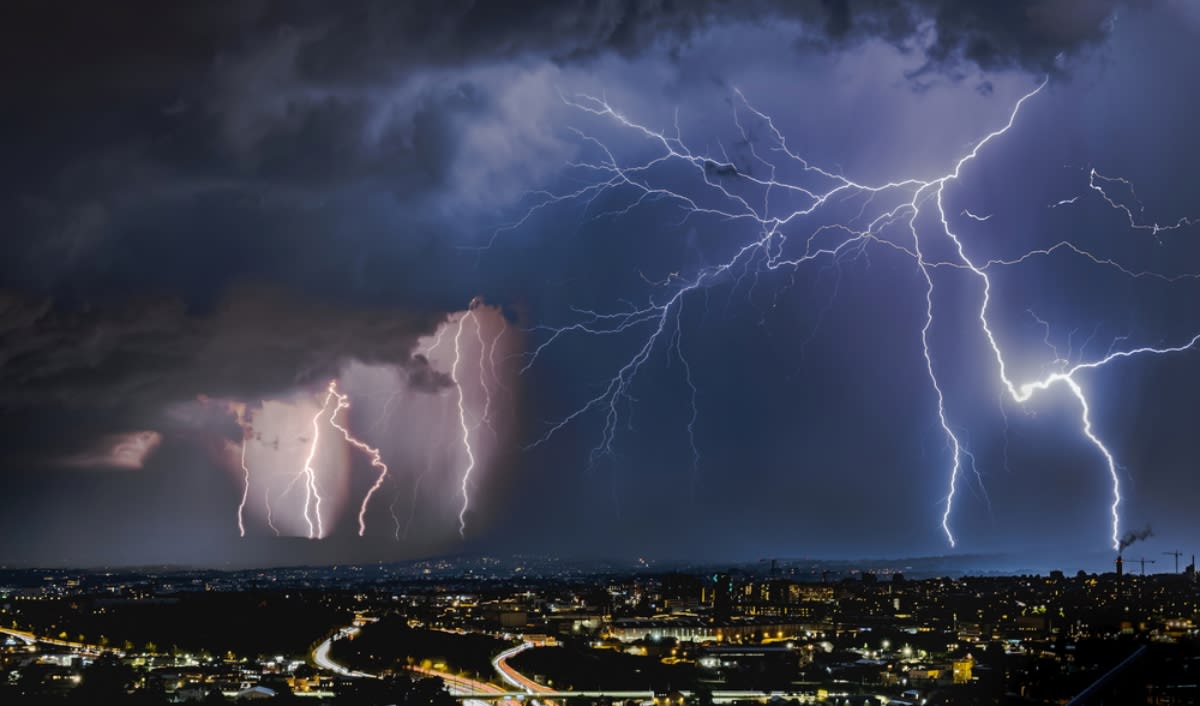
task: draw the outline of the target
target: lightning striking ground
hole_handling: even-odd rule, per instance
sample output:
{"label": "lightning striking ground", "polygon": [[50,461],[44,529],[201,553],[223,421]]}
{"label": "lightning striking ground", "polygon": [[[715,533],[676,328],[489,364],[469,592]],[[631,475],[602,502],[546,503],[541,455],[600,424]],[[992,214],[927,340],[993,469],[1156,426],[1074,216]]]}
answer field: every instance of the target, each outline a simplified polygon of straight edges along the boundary
{"label": "lightning striking ground", "polygon": [[240,463],[243,474],[243,493],[237,509],[237,520],[239,536],[245,537],[244,513],[249,493],[250,483],[250,472],[245,460],[246,446],[247,439],[244,434],[240,454]]}
{"label": "lightning striking ground", "polygon": [[320,510],[323,499],[319,491],[316,470],[313,465],[320,440],[320,421],[329,409],[331,402],[336,399],[331,383],[321,406],[314,415],[311,422],[313,434],[304,463],[280,495],[281,497],[289,493],[298,481],[302,481],[305,490],[302,515],[308,530],[307,535],[308,539],[320,539],[325,536],[323,522]]}
{"label": "lightning striking ground", "polygon": [[[479,363],[479,379],[484,399],[484,403],[481,415],[481,423],[487,426],[495,435],[495,430],[491,422],[491,409],[492,395],[488,379],[487,362],[491,361],[491,375],[495,377],[495,360],[488,354],[487,343],[484,338],[481,322],[474,316],[475,330],[480,350]],[[493,340],[493,352],[495,342]]]}
{"label": "lightning striking ground", "polygon": [[[589,455],[589,466],[612,451],[624,405],[634,401],[631,386],[660,343],[680,361],[693,399],[687,428],[695,460],[696,386],[681,344],[681,316],[686,297],[730,281],[735,291],[752,272],[751,292],[761,273],[784,269],[794,272],[811,261],[826,260],[837,266],[844,258],[865,256],[867,246],[881,246],[912,259],[924,283],[924,316],[919,335],[925,366],[935,398],[937,419],[949,453],[948,485],[939,524],[950,546],[958,544],[951,526],[960,475],[966,466],[982,482],[972,456],[952,421],[929,336],[936,318],[938,269],[947,268],[968,272],[978,281],[981,300],[977,315],[979,330],[991,349],[1001,388],[1014,403],[1025,405],[1038,392],[1061,382],[1080,405],[1079,430],[1102,458],[1113,488],[1110,512],[1113,548],[1119,546],[1121,490],[1117,459],[1095,430],[1088,396],[1077,375],[1134,355],[1175,353],[1196,348],[1200,336],[1176,347],[1113,349],[1123,338],[1114,340],[1106,357],[1073,365],[1057,356],[1052,371],[1031,382],[1018,383],[1011,376],[1004,348],[990,317],[993,283],[987,271],[1058,253],[1076,256],[1133,278],[1153,278],[1169,282],[1198,278],[1197,274],[1167,274],[1134,269],[1065,241],[1011,258],[974,261],[947,215],[946,190],[994,142],[1012,130],[1024,106],[1045,88],[1048,78],[1016,101],[1002,126],[984,135],[943,174],[935,177],[910,177],[876,185],[860,183],[811,163],[792,149],[771,118],[753,107],[738,90],[732,116],[754,161],[755,170],[733,164],[722,148],[720,157],[694,152],[682,139],[677,118],[673,133],[652,129],[625,116],[602,98],[588,95],[561,98],[568,106],[638,135],[655,148],[656,154],[642,163],[622,164],[603,140],[575,129],[582,146],[599,154],[597,161],[569,163],[568,167],[583,175],[584,186],[566,193],[534,192],[533,202],[520,217],[491,237],[522,226],[543,211],[560,204],[580,203],[589,212],[602,196],[616,191],[631,194],[625,205],[595,214],[594,218],[621,216],[644,204],[669,201],[682,209],[684,219],[707,216],[728,223],[748,223],[759,232],[723,262],[700,268],[690,277],[674,272],[663,282],[642,278],[662,288],[644,303],[609,312],[574,308],[575,322],[533,328],[545,338],[529,352],[520,373],[528,371],[548,348],[567,336],[639,336],[633,354],[622,362],[599,392],[548,425],[526,448],[539,447],[568,425],[593,412],[602,419],[598,442]],[[1109,207],[1125,214],[1130,228],[1158,234],[1198,223],[1187,217],[1166,225],[1141,220],[1140,214],[1109,193],[1116,184],[1133,192],[1129,181],[1090,170],[1088,184]],[[771,151],[816,184],[778,180],[777,164],[757,149],[742,120],[744,115],[766,127]],[[812,229],[792,253],[794,229],[836,204],[862,197],[863,205],[851,221],[826,223]],[[653,181],[657,170],[670,162],[697,176],[696,191],[686,192]],[[954,258],[931,260],[924,245],[933,240],[949,246]],[[761,203],[728,185],[731,181],[762,191]],[[918,224],[922,216],[934,212],[940,227],[931,231]],[[774,196],[803,201],[803,206],[788,213]],[[995,214],[978,215],[965,208],[958,213],[969,221],[986,222]],[[900,224],[908,236],[902,241],[887,234]],[[1077,203],[1078,196],[1050,205],[1056,207]],[[465,417],[461,415],[465,445],[470,439]],[[893,200],[867,215],[869,206]]]}
{"label": "lightning striking ground", "polygon": [[[441,401],[441,421],[424,441],[432,445],[440,430],[449,431],[445,443],[461,444],[463,464],[454,470],[454,496],[461,496],[461,505],[456,514],[458,534],[465,538],[468,514],[472,508],[472,487],[481,464],[487,457],[487,439],[477,438],[481,427],[488,427],[495,442],[502,442],[504,430],[500,425],[501,398],[492,399],[499,389],[509,393],[500,370],[507,360],[498,360],[497,348],[507,344],[508,323],[501,313],[495,317],[500,323],[494,333],[486,331],[489,319],[482,298],[475,297],[465,311],[453,313],[437,329],[433,336],[415,351],[415,362],[432,370],[431,380],[449,385],[451,395],[436,391],[435,397]],[[325,396],[308,422],[311,431],[300,436],[302,459],[297,460],[298,468],[286,475],[287,481],[281,492],[274,493],[265,475],[262,481],[266,486],[263,498],[267,525],[277,537],[282,533],[274,521],[280,507],[278,502],[302,486],[304,495],[299,501],[300,535],[322,540],[330,531],[325,503],[341,501],[341,494],[322,493],[322,479],[317,454],[329,444],[327,425],[348,445],[364,453],[377,473],[359,501],[357,514],[358,536],[366,537],[372,500],[395,478],[381,450],[367,441],[371,433],[386,423],[395,403],[407,388],[398,388],[387,395],[378,417],[362,437],[354,433],[343,412],[351,407],[351,393],[341,391],[342,379],[334,378],[324,387]],[[252,427],[245,403],[227,402],[225,411],[235,416],[244,438],[240,447],[229,446],[231,464],[240,469],[241,493],[236,510],[238,536],[246,537],[245,508],[259,481],[252,469],[249,441],[261,441],[261,432]],[[387,506],[396,541],[406,537],[413,522],[423,482],[435,469],[435,448],[430,445],[422,471],[411,487],[411,507],[406,520],[397,513],[399,491]],[[452,348],[449,357],[443,349],[438,355],[449,363],[449,373],[435,370],[429,358],[445,344]],[[472,364],[477,371],[478,380],[463,368]],[[457,423],[450,419],[452,405],[458,409]]]}
{"label": "lightning striking ground", "polygon": [[361,537],[366,535],[366,515],[371,498],[382,486],[389,474],[388,466],[383,462],[380,451],[353,436],[348,428],[338,423],[336,418],[339,412],[350,407],[349,395],[337,392],[336,381],[331,381],[329,385],[329,392],[336,397],[337,403],[330,417],[330,425],[341,432],[345,441],[355,447],[363,451],[369,458],[371,465],[378,469],[379,473],[375,480],[363,497],[357,518],[358,522],[358,534]]}
{"label": "lightning striking ground", "polygon": [[479,300],[473,300],[467,312],[459,317],[454,338],[454,358],[451,371],[451,378],[457,390],[457,403],[462,443],[467,459],[467,463],[462,473],[461,482],[462,505],[458,516],[460,537],[465,538],[466,524],[466,515],[470,506],[470,485],[471,475],[477,463],[472,445],[471,428],[468,423],[465,405],[465,395],[459,372],[462,357],[461,340],[466,319],[471,318],[479,326],[473,310]]}
{"label": "lightning striking ground", "polygon": [[264,504],[266,512],[265,520],[268,527],[274,534],[277,537],[281,536],[279,529],[274,525],[273,521],[272,510],[270,502],[270,487],[264,489]]}
{"label": "lightning striking ground", "polygon": [[335,396],[332,382],[321,407],[314,416],[312,420],[313,436],[308,454],[302,469],[298,475],[303,478],[305,490],[304,518],[308,526],[310,539],[321,539],[324,535],[323,521],[320,513],[322,500],[316,480],[316,472],[312,465],[314,460],[320,438],[320,419],[326,412]]}

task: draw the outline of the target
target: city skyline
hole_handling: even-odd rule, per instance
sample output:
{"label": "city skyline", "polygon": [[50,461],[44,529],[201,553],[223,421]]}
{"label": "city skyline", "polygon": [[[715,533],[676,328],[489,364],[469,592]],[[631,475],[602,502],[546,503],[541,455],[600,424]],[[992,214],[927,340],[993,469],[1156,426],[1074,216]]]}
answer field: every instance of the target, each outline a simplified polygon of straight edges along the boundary
{"label": "city skyline", "polygon": [[1200,478],[1191,410],[1200,382],[1200,202],[1196,201],[1200,100],[1188,86],[1200,16],[1187,2],[912,2],[715,3],[641,8],[530,3],[518,13],[478,6],[358,4],[339,12],[318,4],[205,5],[171,12],[130,5],[59,12],[29,4],[10,13],[24,31],[2,51],[25,70],[12,83],[13,108],[0,118],[13,142],[0,209],[10,223],[0,266],[0,566],[165,565],[223,567],[356,564],[487,553],[753,562],[761,557],[995,557],[996,564],[1102,571],[1135,540],[1126,561],[1191,551],[1200,533]]}

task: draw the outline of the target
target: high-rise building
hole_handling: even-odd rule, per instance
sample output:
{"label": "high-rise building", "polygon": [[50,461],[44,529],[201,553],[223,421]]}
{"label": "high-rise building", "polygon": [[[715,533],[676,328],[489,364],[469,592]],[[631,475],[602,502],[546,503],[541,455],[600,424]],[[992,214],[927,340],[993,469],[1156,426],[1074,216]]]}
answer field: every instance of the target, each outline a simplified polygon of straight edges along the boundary
{"label": "high-rise building", "polygon": [[732,577],[728,574],[722,573],[713,573],[705,580],[703,602],[711,608],[713,619],[717,621],[726,621],[731,617],[733,607],[734,585]]}

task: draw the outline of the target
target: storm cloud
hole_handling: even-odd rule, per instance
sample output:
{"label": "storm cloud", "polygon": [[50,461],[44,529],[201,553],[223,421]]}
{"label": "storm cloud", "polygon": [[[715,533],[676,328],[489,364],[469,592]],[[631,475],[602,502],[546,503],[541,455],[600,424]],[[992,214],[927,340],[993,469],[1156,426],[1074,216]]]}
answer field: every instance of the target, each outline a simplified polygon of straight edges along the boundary
{"label": "storm cloud", "polygon": [[[128,511],[129,557],[148,523],[171,527],[168,497],[181,484],[206,498],[191,510],[204,557],[253,556],[229,535],[229,498],[240,490],[182,435],[219,428],[222,444],[242,435],[222,406],[196,404],[197,397],[252,406],[311,397],[342,372],[356,370],[353,418],[398,465],[400,508],[429,463],[445,471],[437,524],[457,510],[461,466],[457,443],[422,454],[411,441],[450,419],[497,446],[474,512],[497,521],[495,547],[579,545],[673,551],[695,540],[718,551],[792,552],[815,536],[814,551],[868,546],[880,552],[944,549],[930,510],[945,491],[941,454],[919,347],[924,287],[910,266],[873,251],[779,281],[730,275],[687,302],[679,335],[692,358],[686,384],[669,345],[649,351],[647,372],[621,406],[614,452],[592,467],[600,403],[545,445],[527,449],[570,410],[603,392],[630,342],[620,337],[563,337],[525,368],[550,327],[646,304],[743,243],[742,224],[683,217],[675,204],[651,200],[625,213],[628,194],[615,189],[581,208],[546,208],[522,220],[539,195],[571,192],[596,174],[567,165],[607,159],[585,135],[605,140],[621,163],[636,163],[651,142],[563,102],[586,92],[646,125],[671,132],[710,158],[704,173],[736,190],[768,170],[753,152],[771,141],[762,120],[734,121],[738,93],[773,116],[798,154],[862,181],[941,173],[1047,75],[1050,81],[1013,129],[947,192],[954,208],[988,216],[968,224],[971,254],[999,258],[1076,233],[1103,255],[1174,273],[1190,262],[1183,238],[1153,244],[1116,232],[1111,210],[1086,189],[1085,163],[1133,179],[1148,214],[1187,215],[1197,105],[1172,79],[1194,63],[1183,4],[1111,0],[784,0],[431,2],[253,0],[235,3],[14,3],[4,6],[5,154],[0,167],[0,446],[11,468],[0,472],[3,522],[26,523],[69,476]],[[1039,280],[1043,259],[997,275],[998,336],[1031,343],[1021,366],[1044,367],[1048,337],[1060,348],[1099,350],[1116,336],[1156,342],[1190,329],[1188,298],[1073,268],[1056,252],[1054,277]],[[1104,496],[1087,443],[1057,434],[1055,409],[1039,419],[1012,414],[1014,473],[997,473],[1000,440],[975,437],[982,472],[995,486],[996,523],[963,491],[965,535],[984,538],[1007,518],[1034,538],[1047,538],[1046,516],[1067,512],[1090,542],[1107,515],[1085,513],[1095,502],[1053,503],[1066,491]],[[493,352],[505,374],[486,376],[482,357],[458,373],[513,398],[494,432],[477,419],[455,419],[453,348],[430,344],[478,295],[497,305],[484,329],[463,328],[464,350]],[[1131,469],[1172,468],[1174,414],[1142,415],[1125,426],[1112,410],[1137,403],[1142,388],[1096,385],[1095,421]],[[955,326],[978,292],[954,291],[933,330],[939,367],[968,386],[988,377],[966,363],[987,358],[981,344]],[[1187,500],[1165,472],[1130,489],[1129,509]],[[322,549],[324,557],[415,555],[434,547],[419,542],[383,552],[348,543]],[[694,399],[701,460],[693,473],[686,438]],[[1186,524],[1182,509],[1152,514],[1162,536]],[[990,390],[948,404],[997,414]],[[84,473],[78,468],[109,464],[145,473]],[[406,402],[388,408],[383,390],[395,382]],[[1053,323],[1052,334],[1031,325],[1027,308]],[[174,561],[174,539],[161,536],[155,550]],[[492,335],[507,325],[514,332],[497,353]]]}
{"label": "storm cloud", "polygon": [[411,355],[418,338],[430,334],[445,317],[440,314],[416,314],[393,311],[344,310],[266,289],[233,290],[210,313],[191,314],[180,301],[144,299],[78,308],[56,306],[51,300],[32,300],[8,292],[0,300],[0,401],[6,406],[110,406],[117,402],[130,407],[153,408],[201,396],[259,399],[281,394],[299,387],[321,387],[350,361],[410,368],[421,382],[414,388],[435,391],[442,380],[423,357]]}
{"label": "storm cloud", "polygon": [[112,5],[23,3],[6,8],[7,25],[19,29],[0,51],[5,65],[23,67],[7,82],[10,104],[0,121],[7,133],[21,133],[2,170],[6,195],[0,204],[12,235],[4,245],[7,278],[31,288],[78,288],[124,276],[129,266],[111,246],[144,247],[142,239],[256,239],[268,254],[306,240],[291,253],[321,251],[330,231],[352,228],[344,212],[367,208],[390,214],[399,238],[418,247],[444,247],[479,225],[464,222],[463,206],[488,211],[518,196],[513,172],[532,182],[570,154],[545,137],[535,115],[506,107],[506,96],[534,110],[530,96],[511,96],[524,75],[545,83],[536,67],[580,67],[612,56],[673,56],[701,35],[732,26],[778,27],[779,41],[802,51],[844,49],[875,38],[926,56],[921,81],[931,72],[953,75],[965,65],[1047,72],[1104,37],[1116,3],[1051,0],[997,3],[942,0],[829,0],[825,2],[708,2],[346,3],[334,14],[322,3],[258,2],[177,7],[141,2]]}

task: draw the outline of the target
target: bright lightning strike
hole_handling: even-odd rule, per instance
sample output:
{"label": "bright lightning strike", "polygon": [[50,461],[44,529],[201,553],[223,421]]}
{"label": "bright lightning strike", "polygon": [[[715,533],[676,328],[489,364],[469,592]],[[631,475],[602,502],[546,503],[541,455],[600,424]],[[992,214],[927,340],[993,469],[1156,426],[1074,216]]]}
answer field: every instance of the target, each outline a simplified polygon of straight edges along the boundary
{"label": "bright lightning strike", "polygon": [[331,381],[328,388],[330,393],[336,397],[337,403],[330,417],[330,424],[336,429],[341,432],[346,442],[359,449],[368,455],[371,465],[379,470],[379,474],[362,499],[357,519],[359,527],[358,533],[360,537],[365,536],[366,530],[366,514],[371,498],[380,489],[387,478],[389,471],[387,466],[382,460],[380,451],[356,438],[351,434],[348,428],[338,423],[336,418],[339,412],[350,407],[349,396],[337,391],[336,381]]}
{"label": "bright lightning strike", "polygon": [[245,537],[244,513],[249,493],[250,485],[250,474],[248,466],[246,464],[246,444],[247,440],[244,435],[241,446],[240,457],[240,463],[243,474],[243,493],[237,509],[237,521],[239,532],[239,536]]}
{"label": "bright lightning strike", "polygon": [[[611,452],[624,405],[635,401],[630,390],[642,367],[661,342],[680,359],[693,400],[687,428],[695,460],[696,386],[681,346],[681,311],[688,295],[726,281],[736,288],[748,274],[787,269],[794,272],[807,263],[823,259],[836,265],[846,258],[862,256],[874,244],[912,258],[924,282],[925,317],[919,333],[926,371],[934,393],[938,421],[950,454],[949,482],[939,523],[951,547],[957,543],[951,526],[958,481],[965,464],[981,481],[973,459],[952,422],[929,337],[936,318],[937,269],[945,267],[968,271],[979,281],[982,300],[977,317],[979,329],[992,351],[1002,389],[1018,404],[1027,403],[1036,392],[1061,382],[1080,404],[1080,431],[1102,456],[1112,483],[1111,519],[1113,548],[1119,547],[1121,491],[1115,456],[1094,430],[1087,394],[1075,375],[1133,355],[1173,353],[1196,347],[1196,337],[1182,346],[1111,351],[1103,359],[1060,368],[1040,379],[1018,385],[1010,376],[1004,349],[989,317],[993,289],[988,270],[1059,252],[1077,256],[1134,278],[1149,277],[1169,282],[1199,277],[1194,274],[1172,275],[1134,270],[1065,241],[1012,258],[976,262],[968,255],[946,212],[946,188],[994,142],[1011,131],[1024,105],[1045,89],[1045,81],[1016,101],[1003,125],[982,137],[943,174],[932,178],[910,177],[876,185],[859,183],[807,161],[793,150],[770,117],[754,108],[739,91],[733,119],[754,161],[755,170],[737,166],[722,152],[720,157],[694,152],[682,139],[677,120],[673,133],[656,130],[629,119],[602,98],[585,95],[562,99],[569,107],[611,122],[652,144],[657,154],[644,162],[623,165],[604,141],[575,130],[582,143],[599,154],[599,160],[568,165],[585,176],[584,186],[567,193],[536,192],[536,200],[521,217],[498,233],[521,226],[541,211],[559,204],[581,202],[588,210],[608,192],[632,193],[626,205],[595,216],[622,216],[647,202],[675,203],[687,218],[709,217],[730,223],[750,223],[759,233],[723,262],[699,269],[690,277],[674,272],[664,281],[653,283],[667,290],[616,312],[573,309],[579,319],[566,325],[537,327],[546,338],[529,353],[521,372],[527,371],[549,347],[568,335],[615,336],[640,333],[640,344],[593,397],[550,424],[527,448],[537,447],[583,416],[597,411],[603,420],[598,442],[589,455],[589,463]],[[1167,225],[1141,221],[1136,213],[1105,189],[1118,185],[1133,190],[1125,179],[1104,176],[1092,169],[1087,183],[1110,207],[1126,214],[1131,228],[1157,234],[1198,223],[1186,217]],[[757,149],[741,119],[745,113],[766,127],[771,153],[801,170],[806,182],[796,183],[777,179],[777,164]],[[810,230],[792,254],[794,232],[811,219],[854,197],[864,199],[859,214],[848,222],[826,222]],[[655,173],[667,163],[678,164],[700,179],[693,190],[685,192],[654,182]],[[950,246],[955,257],[948,260],[928,260],[925,246],[934,240]],[[941,227],[929,232],[917,224],[926,211],[935,211]],[[989,221],[994,214],[979,215],[965,208],[958,215],[975,222]],[[730,183],[762,191],[761,200],[746,196]],[[903,242],[888,236],[894,226],[903,226],[907,236]],[[778,204],[790,198],[804,205],[789,212]],[[470,440],[465,416],[460,414],[465,444]],[[1054,207],[1075,203],[1079,196],[1057,202]]]}
{"label": "bright lightning strike", "polygon": [[[481,416],[481,423],[486,425],[496,434],[491,422],[491,407],[492,395],[488,380],[487,364],[490,360],[493,379],[495,375],[495,362],[488,352],[487,343],[484,338],[482,325],[477,317],[471,316],[474,320],[476,336],[478,341],[480,351],[479,360],[479,380],[484,398],[484,404]],[[495,341],[493,341],[493,353]]]}
{"label": "bright lightning strike", "polygon": [[[240,490],[236,508],[236,530],[242,538],[250,531],[247,507],[277,536],[297,535],[320,540],[335,531],[333,524],[347,498],[351,454],[361,450],[375,472],[357,498],[357,536],[365,537],[380,493],[390,491],[389,484],[412,489],[407,521],[402,515],[400,490],[387,506],[396,540],[407,538],[421,502],[433,496],[449,498],[444,521],[464,538],[480,475],[510,439],[515,396],[504,380],[513,373],[512,356],[521,332],[511,333],[503,312],[476,297],[464,311],[453,312],[415,349],[411,367],[352,362],[324,386],[324,400],[306,393],[286,401],[268,399],[252,405],[240,401],[199,399],[199,404],[219,404],[241,429],[243,443],[222,442],[231,472],[236,473]],[[348,409],[363,397],[378,397],[377,419],[361,431]],[[389,437],[390,446],[379,446],[374,431],[388,424],[389,416],[400,412],[412,420]],[[414,479],[401,480],[394,471],[397,464],[419,471]]]}
{"label": "bright lightning strike", "polygon": [[303,516],[308,527],[308,538],[313,539],[319,539],[325,536],[321,514],[321,506],[322,500],[316,480],[316,472],[313,465],[320,437],[320,419],[328,410],[331,402],[336,396],[335,388],[331,383],[321,407],[313,417],[312,422],[313,437],[311,441],[309,452],[302,468],[296,477],[304,480],[305,495]]}
{"label": "bright lightning strike", "polygon": [[474,451],[472,447],[471,428],[468,423],[465,405],[465,395],[459,372],[462,355],[461,341],[466,319],[470,317],[478,328],[479,324],[473,312],[478,300],[473,300],[467,312],[458,319],[456,331],[453,341],[454,345],[454,358],[451,371],[451,378],[457,390],[457,403],[461,433],[462,444],[467,457],[467,463],[462,473],[461,482],[462,505],[458,516],[460,537],[465,538],[466,524],[466,515],[470,506],[470,479],[476,463]]}

